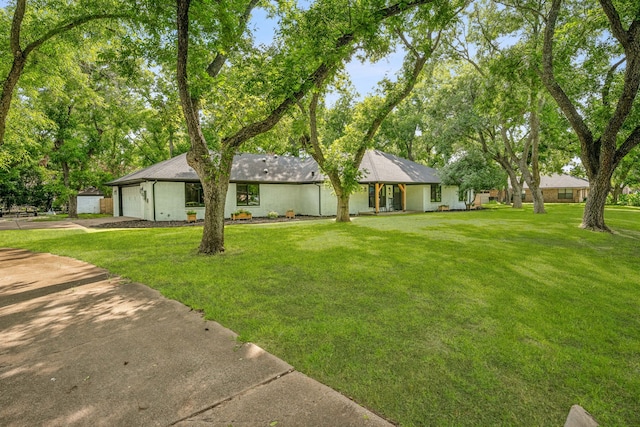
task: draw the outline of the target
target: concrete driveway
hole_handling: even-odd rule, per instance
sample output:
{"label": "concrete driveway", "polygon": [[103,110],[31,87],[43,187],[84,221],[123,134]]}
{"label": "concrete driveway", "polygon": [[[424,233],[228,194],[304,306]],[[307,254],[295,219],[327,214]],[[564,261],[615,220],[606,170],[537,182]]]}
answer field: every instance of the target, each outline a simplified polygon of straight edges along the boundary
{"label": "concrete driveway", "polygon": [[65,426],[80,425],[103,426],[144,426],[167,425],[192,426],[391,426],[387,422],[338,393],[298,372],[290,365],[252,344],[238,342],[236,334],[214,322],[204,320],[201,315],[141,284],[125,283],[96,267],[73,259],[12,249],[0,249],[0,424],[4,426]]}
{"label": "concrete driveway", "polygon": [[14,218],[2,217],[0,220],[0,230],[17,230],[40,229],[81,229],[107,223],[115,223],[134,220],[139,218],[125,217],[102,217],[90,219],[66,219],[58,221],[46,221],[39,217],[30,217]]}

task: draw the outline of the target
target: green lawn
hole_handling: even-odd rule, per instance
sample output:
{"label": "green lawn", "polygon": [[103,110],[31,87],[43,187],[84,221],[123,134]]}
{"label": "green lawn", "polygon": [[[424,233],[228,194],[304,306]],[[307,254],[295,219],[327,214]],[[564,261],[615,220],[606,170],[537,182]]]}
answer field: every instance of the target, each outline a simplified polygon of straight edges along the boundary
{"label": "green lawn", "polygon": [[264,225],[234,225],[226,228],[227,253],[219,257],[196,256],[201,227],[89,232],[64,230],[0,232],[0,246],[51,252],[88,261],[132,280],[146,284],[194,308],[293,365],[298,370],[330,386],[403,426],[442,425],[562,425],[572,404],[581,404],[603,425],[640,425],[640,209],[614,207],[606,211],[607,222],[615,234],[592,233],[579,229],[582,205],[547,205],[548,214],[533,216],[530,206],[521,211],[503,208],[475,211],[356,218],[352,224],[336,224],[328,220]]}

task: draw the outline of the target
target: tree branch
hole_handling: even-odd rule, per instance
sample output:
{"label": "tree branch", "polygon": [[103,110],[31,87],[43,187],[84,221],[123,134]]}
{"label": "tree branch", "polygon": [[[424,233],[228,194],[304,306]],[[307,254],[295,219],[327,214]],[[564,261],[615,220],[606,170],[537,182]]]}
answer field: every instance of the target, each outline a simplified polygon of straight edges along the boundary
{"label": "tree branch", "polygon": [[[268,131],[273,128],[293,104],[294,105],[303,98],[308,91],[326,78],[343,58],[343,56],[338,56],[329,62],[323,62],[316,68],[290,96],[286,98],[271,111],[264,119],[250,124],[239,130],[234,134],[224,138],[221,143],[226,146],[237,148],[245,141],[260,134]],[[374,13],[375,18],[379,21],[395,16],[406,10],[419,5],[429,3],[434,0],[413,0],[415,1],[397,3],[382,9]],[[334,49],[338,50],[347,46],[355,39],[356,33],[353,31],[340,36],[334,45]]]}
{"label": "tree branch", "polygon": [[602,8],[608,19],[611,26],[613,36],[621,43],[626,52],[630,48],[631,42],[629,35],[624,29],[619,15],[616,9],[611,0],[599,0]]}
{"label": "tree branch", "polygon": [[623,57],[621,60],[611,66],[607,73],[604,84],[602,90],[602,104],[608,107],[610,104],[609,99],[608,99],[612,82],[613,82],[614,74],[616,70],[622,63],[626,61],[626,57]]}
{"label": "tree branch", "polygon": [[[227,58],[225,54],[218,52],[215,58],[209,65],[206,70],[209,76],[213,78],[217,76],[221,70]],[[243,33],[246,28],[248,22],[251,15],[252,10],[258,5],[259,0],[251,0],[247,5],[243,14],[240,18],[239,34]]]}
{"label": "tree branch", "polygon": [[547,19],[547,24],[545,28],[544,35],[542,58],[543,70],[540,72],[542,81],[549,92],[554,98],[565,115],[576,133],[581,144],[582,153],[590,153],[592,154],[582,159],[590,176],[594,175],[598,162],[597,155],[593,155],[594,138],[591,132],[573,104],[564,91],[557,82],[554,74],[553,63],[553,43],[556,24],[562,0],[553,0]]}
{"label": "tree branch", "polygon": [[625,141],[616,151],[614,159],[614,164],[618,164],[625,156],[631,152],[631,150],[640,145],[640,125],[635,128]]}
{"label": "tree branch", "polygon": [[84,24],[95,20],[110,19],[125,18],[131,16],[128,14],[120,14],[104,13],[102,14],[95,14],[78,17],[68,23],[55,28],[51,30],[38,39],[27,45],[24,50],[24,56],[28,55],[32,51],[36,49],[45,42],[57,35],[74,29]]}
{"label": "tree branch", "polygon": [[12,22],[10,40],[10,46],[12,55],[16,55],[21,54],[20,36],[21,32],[21,27],[24,17],[26,9],[26,0],[17,0],[16,6]]}

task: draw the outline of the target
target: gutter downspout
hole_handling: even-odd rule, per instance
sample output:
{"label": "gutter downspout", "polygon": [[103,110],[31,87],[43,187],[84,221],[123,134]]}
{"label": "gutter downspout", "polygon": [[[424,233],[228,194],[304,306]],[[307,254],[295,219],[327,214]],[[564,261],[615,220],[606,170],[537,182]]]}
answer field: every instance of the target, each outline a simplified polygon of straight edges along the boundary
{"label": "gutter downspout", "polygon": [[118,216],[121,217],[123,216],[123,211],[122,192],[122,187],[118,186],[117,188],[118,194]]}
{"label": "gutter downspout", "polygon": [[321,205],[322,200],[321,197],[321,190],[322,184],[319,184],[315,183],[315,184],[318,188],[318,200],[319,216],[322,216]]}
{"label": "gutter downspout", "polygon": [[155,186],[157,182],[157,180],[153,182],[152,186],[152,190],[153,206],[152,204],[153,212],[153,220],[155,223],[156,219],[156,203],[155,190]]}

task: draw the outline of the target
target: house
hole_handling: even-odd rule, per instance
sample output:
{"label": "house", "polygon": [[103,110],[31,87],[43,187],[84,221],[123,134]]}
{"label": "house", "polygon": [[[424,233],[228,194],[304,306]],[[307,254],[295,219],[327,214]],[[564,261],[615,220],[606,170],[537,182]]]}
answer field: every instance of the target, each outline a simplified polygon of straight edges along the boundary
{"label": "house", "polygon": [[77,194],[77,213],[80,214],[82,213],[97,214],[101,213],[100,200],[104,198],[104,194],[93,186],[82,191]]}
{"label": "house", "polygon": [[[255,216],[260,217],[274,211],[281,215],[291,208],[299,215],[331,216],[336,214],[337,200],[325,176],[311,157],[298,157],[261,154],[239,154],[234,157],[225,207],[225,217],[230,217],[231,213],[241,208],[249,211]],[[370,150],[365,153],[360,169],[362,173],[360,190],[350,197],[350,214],[396,210],[433,211],[445,206],[449,209],[465,209],[464,196],[459,194],[457,186],[442,186],[435,169],[376,150]],[[156,221],[185,220],[187,209],[197,211],[199,220],[204,216],[203,191],[197,174],[187,163],[185,154],[175,157],[107,183],[113,188],[114,216],[127,216]]]}
{"label": "house", "polygon": [[[540,187],[542,191],[544,201],[554,203],[575,203],[585,201],[589,194],[589,182],[584,179],[562,174],[553,174],[540,177]],[[531,202],[533,201],[530,189],[529,189],[525,182],[523,186],[523,202]]]}

